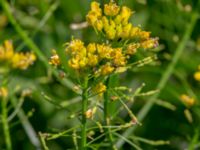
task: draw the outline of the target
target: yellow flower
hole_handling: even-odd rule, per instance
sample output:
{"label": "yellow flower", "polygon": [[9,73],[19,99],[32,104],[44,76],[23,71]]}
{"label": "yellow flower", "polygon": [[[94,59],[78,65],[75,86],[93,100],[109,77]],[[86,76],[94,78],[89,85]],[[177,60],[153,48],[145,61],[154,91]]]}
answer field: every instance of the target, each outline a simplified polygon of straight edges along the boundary
{"label": "yellow flower", "polygon": [[87,119],[93,119],[94,114],[96,113],[97,107],[94,107],[92,110],[91,108],[86,111],[85,114],[85,115]]}
{"label": "yellow flower", "polygon": [[130,36],[133,38],[137,37],[136,38],[138,37],[140,32],[141,32],[141,29],[138,27],[132,27],[131,31],[130,32]]}
{"label": "yellow flower", "polygon": [[131,55],[135,54],[137,51],[137,50],[140,46],[140,44],[138,43],[133,43],[129,45],[128,46],[126,52],[126,54]]}
{"label": "yellow flower", "polygon": [[94,26],[95,24],[98,19],[98,17],[95,12],[89,12],[87,16],[86,15],[86,19],[89,24]]}
{"label": "yellow flower", "polygon": [[111,54],[113,50],[110,46],[103,44],[97,44],[97,50],[100,58],[102,59],[107,58],[107,59],[111,59]]}
{"label": "yellow flower", "polygon": [[94,1],[94,2],[91,3],[91,9],[87,15],[86,18],[89,24],[93,25],[94,26],[97,20],[100,19],[101,15],[102,17],[102,11],[99,5],[100,5],[100,4]]}
{"label": "yellow flower", "polygon": [[123,6],[121,11],[120,14],[122,18],[122,22],[124,25],[128,23],[128,21],[132,13],[131,9],[125,6]]}
{"label": "yellow flower", "polygon": [[189,95],[183,94],[180,96],[181,101],[187,106],[190,107],[194,105],[195,103],[195,99],[188,96]]}
{"label": "yellow flower", "polygon": [[79,63],[79,59],[77,58],[73,58],[69,60],[68,63],[69,66],[74,69],[80,69]]}
{"label": "yellow flower", "polygon": [[106,86],[101,82],[99,83],[95,86],[93,90],[95,94],[98,94],[99,96],[103,96],[102,95],[106,90]]}
{"label": "yellow flower", "polygon": [[103,23],[102,20],[98,20],[95,22],[95,26],[98,31],[102,31],[103,27]]}
{"label": "yellow flower", "polygon": [[103,16],[102,19],[103,25],[105,30],[106,29],[109,27],[109,21],[107,17]]}
{"label": "yellow flower", "polygon": [[101,16],[102,15],[102,11],[100,7],[100,4],[97,2],[93,1],[91,4],[91,11],[95,12],[95,14],[96,12],[98,16]]}
{"label": "yellow flower", "polygon": [[119,13],[120,9],[120,8],[116,3],[110,2],[109,4],[105,4],[104,7],[104,13],[109,16],[115,16]]}
{"label": "yellow flower", "polygon": [[132,28],[132,24],[130,23],[126,24],[124,27],[123,25],[123,29],[121,30],[123,30],[121,36],[123,38],[129,38],[130,36],[130,32]]}
{"label": "yellow flower", "polygon": [[95,43],[92,43],[88,44],[87,48],[87,52],[89,53],[93,53],[92,54],[96,52],[96,44]]}
{"label": "yellow flower", "polygon": [[60,65],[60,59],[58,55],[55,50],[52,50],[53,55],[50,57],[49,64],[56,66]]}
{"label": "yellow flower", "polygon": [[32,64],[36,60],[36,56],[32,53],[22,53],[14,52],[12,42],[7,40],[4,42],[4,46],[0,46],[0,62],[2,61],[4,63],[10,64],[8,65],[13,68],[23,69],[27,69],[28,66]]}
{"label": "yellow flower", "polygon": [[88,65],[91,66],[96,66],[98,62],[98,56],[93,54],[88,54]]}
{"label": "yellow flower", "polygon": [[200,71],[198,71],[194,73],[194,79],[198,81],[200,81]]}
{"label": "yellow flower", "polygon": [[104,76],[107,75],[111,74],[114,70],[114,67],[113,67],[108,63],[104,65],[100,68],[100,74]]}
{"label": "yellow flower", "polygon": [[28,68],[28,66],[34,64],[32,63],[36,60],[36,56],[32,53],[24,53],[26,54],[22,53],[15,53],[12,59],[12,67],[14,68],[18,68],[23,70]]}
{"label": "yellow flower", "polygon": [[124,66],[126,63],[126,57],[123,55],[122,50],[121,48],[115,48],[112,53],[111,55],[112,55],[114,65],[117,66]]}
{"label": "yellow flower", "polygon": [[150,38],[150,32],[145,31],[141,31],[140,33],[139,31],[139,36],[142,40],[146,40]]}
{"label": "yellow flower", "polygon": [[77,39],[73,40],[69,43],[69,44],[66,50],[67,53],[70,49],[71,52],[73,53],[71,54],[79,52],[83,49],[84,49],[84,44],[81,40]]}
{"label": "yellow flower", "polygon": [[80,68],[83,68],[87,66],[88,62],[88,58],[84,57],[80,59],[79,64]]}
{"label": "yellow flower", "polygon": [[[116,3],[112,2],[109,3],[104,5],[104,14],[102,14],[102,9],[100,8],[100,4],[96,2],[92,2],[91,6],[91,10],[88,13],[86,17],[89,24],[91,25],[104,36],[110,40],[115,40],[113,39],[120,40],[135,39],[139,42],[144,42],[143,44],[145,48],[153,47],[149,45],[154,43],[151,41],[153,40],[149,40],[150,38],[150,32],[144,31],[140,28],[138,27],[134,27],[129,21],[130,18],[133,13],[131,9],[125,6],[118,6]],[[148,44],[147,43],[148,40]]]}
{"label": "yellow flower", "polygon": [[116,32],[115,27],[114,29],[111,25],[106,31],[107,38],[112,40],[115,39]]}
{"label": "yellow flower", "polygon": [[158,39],[156,38],[151,38],[142,42],[141,43],[141,47],[145,49],[155,48],[158,44]]}
{"label": "yellow flower", "polygon": [[0,87],[0,97],[4,97],[4,98],[8,96],[8,93],[7,88],[3,87]]}
{"label": "yellow flower", "polygon": [[14,54],[13,46],[11,41],[6,40],[4,43],[4,46],[0,46],[0,61],[8,60],[12,59],[12,58]]}

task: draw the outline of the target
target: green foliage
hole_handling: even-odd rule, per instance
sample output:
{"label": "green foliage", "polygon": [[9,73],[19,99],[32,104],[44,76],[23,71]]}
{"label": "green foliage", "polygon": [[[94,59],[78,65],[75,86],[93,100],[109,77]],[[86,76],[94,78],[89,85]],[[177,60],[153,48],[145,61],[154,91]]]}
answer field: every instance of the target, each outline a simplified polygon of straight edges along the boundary
{"label": "green foliage", "polygon": [[[125,86],[133,90],[131,91],[120,91],[116,94],[113,90],[109,94],[122,97],[122,100],[114,101],[108,103],[109,107],[108,111],[114,118],[112,124],[107,126],[102,124],[103,118],[102,106],[98,106],[98,112],[94,117],[102,121],[89,120],[87,129],[88,137],[88,149],[109,149],[110,142],[105,138],[109,131],[112,134],[113,142],[118,149],[144,149],[179,150],[186,149],[193,150],[200,148],[199,136],[200,110],[199,99],[200,101],[200,82],[196,81],[193,77],[200,63],[200,49],[199,12],[200,8],[199,1],[185,0],[140,0],[119,0],[117,3],[129,6],[135,11],[130,21],[135,25],[141,25],[142,28],[151,32],[153,36],[159,37],[159,47],[148,51],[142,50],[136,54],[136,56],[129,61],[134,62],[145,59],[142,63],[143,65],[135,63],[133,67],[125,73],[119,76],[115,75],[109,80],[110,87]],[[85,18],[90,6],[91,1],[85,0],[62,0],[58,1],[46,0],[37,1],[23,0],[11,0],[9,3],[5,0],[0,0],[0,43],[7,39],[12,39],[17,51],[25,51],[30,50],[37,54],[38,60],[28,70],[22,71],[13,71],[9,75],[9,79],[8,87],[10,94],[8,105],[8,119],[10,116],[9,127],[13,149],[30,150],[42,147],[46,150],[78,149],[80,141],[80,134],[81,100],[79,88],[75,86],[74,78],[69,76],[70,73],[68,68],[54,68],[48,64],[52,49],[58,49],[58,54],[61,58],[62,64],[67,64],[66,60],[63,54],[63,43],[70,41],[72,37],[83,39],[86,44],[90,42],[102,42],[102,37],[97,36],[91,27],[84,27]],[[181,101],[180,97],[183,93],[190,97],[194,98],[196,102],[194,106],[188,107]],[[0,113],[0,149],[6,149],[2,127],[2,119],[4,114]],[[131,125],[127,123],[130,121],[130,112],[137,117],[141,125]],[[98,98],[89,99],[93,106]],[[28,90],[32,92],[30,96],[22,94]],[[68,72],[63,79],[63,71]],[[2,81],[2,75],[0,74],[0,81]],[[156,52],[158,56],[152,56]],[[106,2],[101,0],[101,4]],[[153,58],[148,58],[149,54]]]}

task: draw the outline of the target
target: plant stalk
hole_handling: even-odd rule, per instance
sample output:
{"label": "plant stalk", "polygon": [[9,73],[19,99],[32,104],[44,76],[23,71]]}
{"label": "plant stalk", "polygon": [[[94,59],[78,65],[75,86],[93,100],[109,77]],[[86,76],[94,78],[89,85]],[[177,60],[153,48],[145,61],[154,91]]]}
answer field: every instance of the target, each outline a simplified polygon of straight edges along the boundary
{"label": "plant stalk", "polygon": [[[166,69],[163,73],[159,82],[156,89],[158,89],[161,91],[163,90],[174,70],[177,63],[181,56],[184,51],[184,49],[188,40],[189,40],[195,25],[198,19],[199,14],[198,14],[197,10],[193,12],[190,23],[188,25],[183,37],[174,54],[172,58],[172,60],[169,64]],[[142,108],[139,112],[137,116],[138,120],[141,121],[146,117],[149,111],[150,111],[154,104],[157,100],[161,92],[159,92],[150,97],[150,98],[148,101]],[[124,137],[129,137],[137,127],[138,126],[133,126],[125,131],[123,134]],[[121,148],[125,142],[123,139],[119,139],[116,143],[117,148]],[[197,5],[197,9],[198,8],[200,4],[200,0]]]}
{"label": "plant stalk", "polygon": [[[110,77],[108,77],[106,81],[106,84],[107,90],[104,94],[104,122],[106,126],[109,126],[110,125],[110,121],[109,108],[109,91],[108,93],[109,89],[108,91],[109,87],[109,83]],[[109,140],[110,144],[110,148],[114,150],[116,149],[114,144],[113,137],[111,131],[111,129],[109,128],[106,129],[107,131],[106,130],[107,134],[107,139]]]}
{"label": "plant stalk", "polygon": [[86,133],[87,127],[87,119],[85,114],[87,110],[88,96],[88,80],[87,76],[84,80],[82,95],[82,124],[81,128],[82,126],[81,137],[81,150],[86,150],[87,148],[86,149],[87,139],[87,131]]}
{"label": "plant stalk", "polygon": [[8,122],[7,117],[8,119],[7,112],[7,98],[5,97],[3,97],[1,101],[2,116],[2,120],[3,132],[5,137],[6,149],[8,150],[12,150],[12,147],[10,135]]}

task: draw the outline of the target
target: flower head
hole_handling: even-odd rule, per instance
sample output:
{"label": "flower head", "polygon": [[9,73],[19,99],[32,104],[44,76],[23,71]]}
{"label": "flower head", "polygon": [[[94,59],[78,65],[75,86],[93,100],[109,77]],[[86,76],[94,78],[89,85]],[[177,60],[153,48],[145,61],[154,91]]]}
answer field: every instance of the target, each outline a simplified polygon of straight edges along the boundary
{"label": "flower head", "polygon": [[100,4],[96,2],[92,2],[91,5],[91,9],[88,13],[86,18],[88,23],[93,26],[96,30],[103,34],[104,36],[110,40],[119,39],[123,39],[127,40],[128,39],[136,39],[141,41],[139,42],[143,42],[143,47],[141,48],[153,48],[153,41],[150,37],[150,32],[146,31],[143,31],[140,27],[136,27],[132,25],[133,24],[129,22],[130,18],[133,13],[133,12],[129,7],[125,6],[119,6],[114,2],[110,2],[107,4],[105,4],[103,10],[100,8]]}
{"label": "flower head", "polygon": [[110,16],[115,16],[119,13],[120,9],[120,8],[116,3],[110,2],[109,4],[105,4],[104,7],[104,11],[105,15]]}
{"label": "flower head", "polygon": [[32,65],[35,60],[36,60],[36,56],[31,52],[24,53],[20,52],[14,52],[14,51],[13,47],[12,42],[7,40],[7,41],[4,42],[4,45],[1,45],[0,48],[0,63],[2,63],[8,65],[9,65],[9,67],[18,69],[22,69],[23,70],[28,68],[28,66]]}

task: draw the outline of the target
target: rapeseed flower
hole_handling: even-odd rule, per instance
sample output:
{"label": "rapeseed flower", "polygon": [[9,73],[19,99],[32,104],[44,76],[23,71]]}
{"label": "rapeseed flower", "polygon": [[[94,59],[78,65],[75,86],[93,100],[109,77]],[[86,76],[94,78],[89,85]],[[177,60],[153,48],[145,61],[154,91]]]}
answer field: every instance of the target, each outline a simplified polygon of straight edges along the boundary
{"label": "rapeseed flower", "polygon": [[9,66],[11,68],[17,69],[21,69],[24,70],[28,68],[28,66],[32,65],[35,60],[36,60],[36,56],[31,52],[24,53],[20,52],[14,52],[14,49],[11,41],[6,40],[4,43],[4,45],[0,45],[0,63],[4,65]]}
{"label": "rapeseed flower", "polygon": [[146,49],[153,48],[157,46],[157,44],[156,44],[158,40],[157,38],[151,38],[150,36],[150,32],[146,31],[143,31],[140,27],[136,27],[132,25],[129,21],[130,18],[133,13],[131,9],[126,6],[118,6],[115,2],[111,2],[107,4],[105,4],[103,9],[100,8],[100,4],[99,3],[95,1],[91,3],[91,9],[88,13],[86,17],[87,22],[91,25],[98,31],[104,35],[104,36],[110,40],[128,40],[133,39],[137,40],[140,44],[140,47]]}

